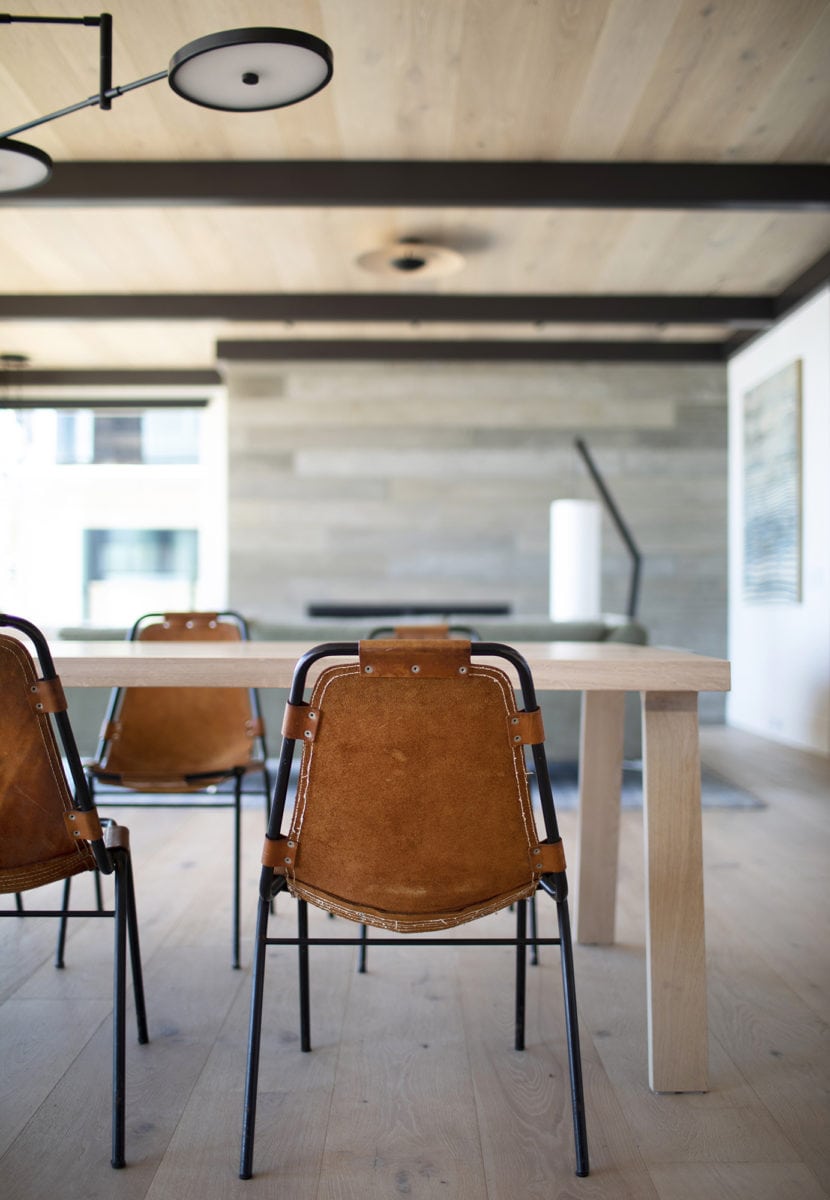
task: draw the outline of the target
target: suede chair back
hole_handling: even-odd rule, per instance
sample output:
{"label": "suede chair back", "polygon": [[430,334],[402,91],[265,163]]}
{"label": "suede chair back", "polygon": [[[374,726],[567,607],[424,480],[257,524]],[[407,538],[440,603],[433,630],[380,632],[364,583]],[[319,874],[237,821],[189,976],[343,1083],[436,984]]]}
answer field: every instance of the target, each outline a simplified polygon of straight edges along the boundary
{"label": "suede chair back", "polygon": [[470,642],[448,639],[363,641],[359,663],[326,667],[315,686],[307,711],[296,714],[303,728],[304,750],[289,838],[291,863],[283,863],[290,892],[338,915],[399,932],[425,932],[472,920],[533,895],[551,846],[543,852],[534,824],[523,754],[527,739],[542,740],[541,724],[530,714],[517,712],[512,685],[503,669],[470,663]]}
{"label": "suede chair back", "polygon": [[[102,733],[102,745],[97,762],[89,767],[94,774],[134,789],[163,792],[178,792],[203,789],[210,781],[210,776],[224,777],[232,767],[252,766],[257,738],[262,737],[262,723],[252,704],[251,694],[246,688],[182,687],[122,688],[115,700],[113,712]],[[217,613],[170,613],[137,627],[135,640],[150,642],[238,642],[243,640],[239,625],[221,620]]]}
{"label": "suede chair back", "polygon": [[[2,633],[0,639],[0,795],[0,893],[20,892],[94,868],[95,862],[89,843],[72,830],[78,824],[49,713],[64,705],[59,685],[39,681],[31,656],[20,641]],[[103,836],[97,825],[97,837]]]}

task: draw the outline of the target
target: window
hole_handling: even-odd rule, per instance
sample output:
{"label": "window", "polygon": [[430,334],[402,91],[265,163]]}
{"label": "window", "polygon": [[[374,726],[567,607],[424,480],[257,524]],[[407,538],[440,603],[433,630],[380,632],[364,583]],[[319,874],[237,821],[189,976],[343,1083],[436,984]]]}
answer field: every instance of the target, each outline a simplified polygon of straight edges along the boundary
{"label": "window", "polygon": [[153,611],[195,608],[195,587],[198,575],[198,535],[195,529],[86,529],[84,533],[84,617],[93,623],[106,624],[120,618],[128,598],[131,611],[138,615],[146,609]]}
{"label": "window", "polygon": [[57,411],[56,448],[56,461],[60,464],[196,464],[199,460],[200,409],[196,408],[176,408],[158,407],[133,410],[66,409]]}
{"label": "window", "polygon": [[226,466],[226,408],[224,394],[218,390],[205,397],[172,397],[30,400],[0,408],[0,594],[7,609],[28,616],[47,630],[57,630],[85,624],[123,630],[142,612],[225,607],[227,593]]}

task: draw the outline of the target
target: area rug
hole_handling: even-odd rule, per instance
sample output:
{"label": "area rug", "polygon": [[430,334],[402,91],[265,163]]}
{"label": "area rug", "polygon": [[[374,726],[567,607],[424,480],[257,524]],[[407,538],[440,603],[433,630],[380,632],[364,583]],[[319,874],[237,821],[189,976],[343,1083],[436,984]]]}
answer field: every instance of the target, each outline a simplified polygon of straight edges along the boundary
{"label": "area rug", "polygon": [[[709,768],[702,767],[701,803],[703,808],[763,809],[765,805],[758,797],[724,779]],[[578,808],[578,766],[576,762],[551,764],[550,773],[556,807],[562,811]],[[642,764],[637,761],[624,764],[621,795],[623,808],[642,808]]]}

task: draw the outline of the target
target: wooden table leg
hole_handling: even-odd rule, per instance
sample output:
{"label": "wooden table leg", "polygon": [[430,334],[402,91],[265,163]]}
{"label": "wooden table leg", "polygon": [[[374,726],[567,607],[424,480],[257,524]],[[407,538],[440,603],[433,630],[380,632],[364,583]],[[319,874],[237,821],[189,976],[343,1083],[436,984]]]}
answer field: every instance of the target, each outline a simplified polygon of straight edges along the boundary
{"label": "wooden table leg", "polygon": [[646,893],[646,940],[650,1086],[657,1092],[705,1091],[708,1086],[708,1044],[703,889],[702,837],[697,692],[648,692],[643,695],[645,881]]}
{"label": "wooden table leg", "polygon": [[610,944],[614,942],[621,785],[622,776],[625,692],[582,692],[581,729],[579,767],[578,868],[576,919],[577,942],[584,944]]}

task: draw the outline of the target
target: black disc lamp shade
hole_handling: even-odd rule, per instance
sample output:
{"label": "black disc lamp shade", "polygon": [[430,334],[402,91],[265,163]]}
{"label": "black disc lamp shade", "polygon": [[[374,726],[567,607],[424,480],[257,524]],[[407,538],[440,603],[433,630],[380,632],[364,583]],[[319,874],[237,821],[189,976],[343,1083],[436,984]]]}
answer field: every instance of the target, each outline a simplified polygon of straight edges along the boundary
{"label": "black disc lamp shade", "polygon": [[36,147],[10,138],[2,138],[0,142],[0,192],[5,193],[28,190],[39,186],[48,180],[52,171],[52,164],[48,155]]}
{"label": "black disc lamp shade", "polygon": [[225,111],[261,111],[287,106],[308,98],[325,87],[331,78],[333,69],[331,50],[324,41],[300,31],[275,28],[244,28],[209,35],[191,42],[175,53],[170,63],[168,81],[172,90],[185,99],[202,106]]}
{"label": "black disc lamp shade", "polygon": [[171,88],[178,96],[203,107],[222,111],[251,112],[281,108],[309,98],[326,86],[333,74],[332,49],[318,37],[296,30],[266,27],[236,29],[207,35],[187,44],[173,55],[168,69],[120,87],[111,87],[111,18],[105,13],[99,18],[47,18],[0,14],[0,23],[26,22],[98,25],[101,29],[101,81],[99,93],[68,107],[27,122],[0,134],[0,193],[23,191],[38,187],[50,178],[52,165],[48,154],[26,143],[13,140],[14,135],[92,105],[108,110],[113,100],[133,90],[167,78]]}

